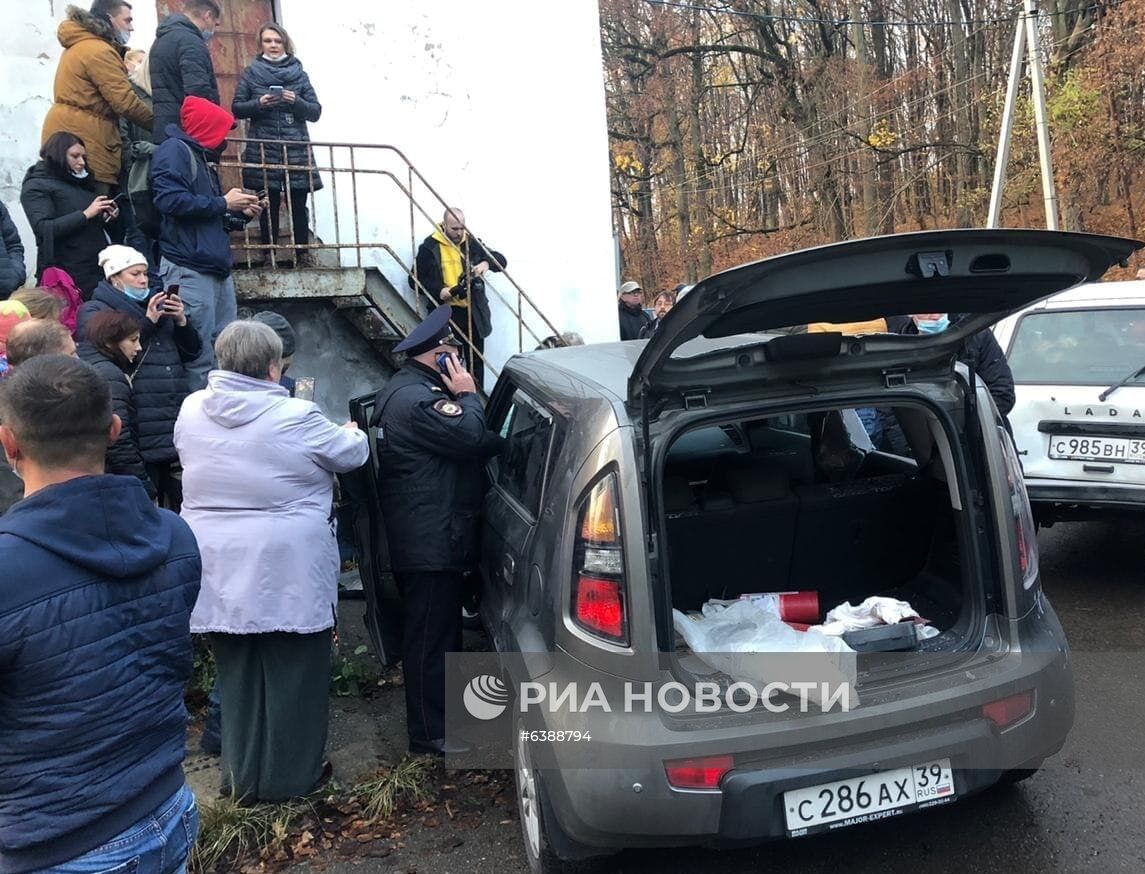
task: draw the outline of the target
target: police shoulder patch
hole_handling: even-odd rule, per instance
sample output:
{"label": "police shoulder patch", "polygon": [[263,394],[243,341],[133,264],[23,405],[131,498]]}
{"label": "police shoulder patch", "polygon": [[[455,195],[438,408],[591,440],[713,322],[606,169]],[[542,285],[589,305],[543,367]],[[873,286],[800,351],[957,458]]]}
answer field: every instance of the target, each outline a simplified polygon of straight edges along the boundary
{"label": "police shoulder patch", "polygon": [[456,417],[462,415],[463,410],[461,406],[452,400],[442,399],[434,403],[433,408],[439,413],[448,417]]}

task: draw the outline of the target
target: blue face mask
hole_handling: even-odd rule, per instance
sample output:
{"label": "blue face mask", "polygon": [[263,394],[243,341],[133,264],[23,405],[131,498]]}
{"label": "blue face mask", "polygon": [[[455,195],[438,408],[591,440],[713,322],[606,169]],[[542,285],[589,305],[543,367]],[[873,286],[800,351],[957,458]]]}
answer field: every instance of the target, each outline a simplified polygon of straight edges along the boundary
{"label": "blue face mask", "polygon": [[138,302],[144,302],[150,295],[151,291],[149,287],[145,287],[140,289],[126,287],[122,290],[124,294],[131,299]]}
{"label": "blue face mask", "polygon": [[920,334],[937,334],[943,332],[948,328],[950,323],[947,315],[943,314],[940,318],[931,320],[927,319],[916,320],[916,326]]}

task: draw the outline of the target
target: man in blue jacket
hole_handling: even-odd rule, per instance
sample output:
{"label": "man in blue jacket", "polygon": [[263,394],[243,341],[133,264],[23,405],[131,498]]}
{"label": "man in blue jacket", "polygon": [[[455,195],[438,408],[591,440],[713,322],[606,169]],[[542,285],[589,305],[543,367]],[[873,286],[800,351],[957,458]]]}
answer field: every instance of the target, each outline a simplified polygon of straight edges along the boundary
{"label": "man in blue jacket", "polygon": [[22,874],[71,862],[70,870],[173,871],[184,862],[198,829],[198,812],[183,773],[186,715],[182,697],[194,661],[188,623],[200,587],[201,561],[192,532],[176,514],[154,507],[139,479],[104,474],[104,454],[121,429],[104,382],[91,367],[72,357],[49,355],[28,360],[0,383],[0,442],[14,470],[24,480],[26,496],[0,519],[0,873]]}
{"label": "man in blue jacket", "polygon": [[207,155],[221,150],[235,121],[231,113],[203,98],[188,96],[183,102],[179,125],[169,125],[169,137],[152,153],[151,178],[155,206],[161,217],[159,244],[161,258],[159,273],[165,288],[178,285],[189,322],[197,330],[203,345],[198,356],[186,365],[191,391],[205,388],[208,371],[215,366],[213,343],[219,332],[237,316],[237,306],[231,272],[232,265],[228,229],[237,229],[262,212],[258,197],[235,187],[223,195],[216,170]]}

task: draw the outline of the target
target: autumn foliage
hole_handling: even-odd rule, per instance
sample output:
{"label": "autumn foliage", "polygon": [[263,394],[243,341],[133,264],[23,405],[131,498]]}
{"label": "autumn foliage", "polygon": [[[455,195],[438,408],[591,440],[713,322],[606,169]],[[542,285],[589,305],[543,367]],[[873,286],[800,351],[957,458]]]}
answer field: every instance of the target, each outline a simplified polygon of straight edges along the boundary
{"label": "autumn foliage", "polygon": [[[820,243],[898,231],[985,225],[1020,3],[986,0],[600,0],[616,226],[620,233],[625,277],[639,279],[647,290],[667,287],[752,259]],[[1052,0],[1041,5],[1038,27],[1044,65],[1060,226],[1065,229],[1136,236],[1142,195],[1145,44],[1137,29],[1145,14],[1145,1]],[[1000,222],[1006,226],[1046,226],[1029,81],[1020,90]]]}

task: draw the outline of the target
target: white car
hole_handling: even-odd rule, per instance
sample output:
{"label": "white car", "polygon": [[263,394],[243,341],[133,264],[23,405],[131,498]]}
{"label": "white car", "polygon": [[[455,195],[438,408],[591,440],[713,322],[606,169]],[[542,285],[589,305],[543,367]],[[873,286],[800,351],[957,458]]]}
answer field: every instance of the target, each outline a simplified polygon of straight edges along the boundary
{"label": "white car", "polygon": [[1013,370],[1017,403],[1009,416],[1035,514],[1043,525],[1066,519],[1086,519],[1121,510],[1145,511],[1145,281],[1090,283],[1065,291],[1024,309],[999,323],[994,330]]}

